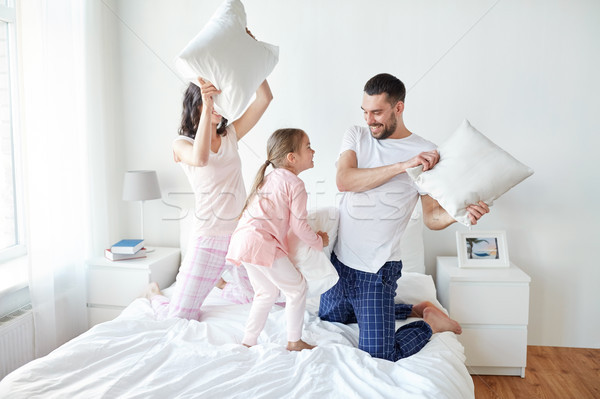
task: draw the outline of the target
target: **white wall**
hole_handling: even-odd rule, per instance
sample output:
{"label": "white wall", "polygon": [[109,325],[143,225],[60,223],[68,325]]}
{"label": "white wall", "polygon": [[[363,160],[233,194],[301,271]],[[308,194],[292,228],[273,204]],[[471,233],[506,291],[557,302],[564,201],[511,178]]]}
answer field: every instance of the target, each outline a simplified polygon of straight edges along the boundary
{"label": "white wall", "polygon": [[[301,175],[311,193],[311,206],[332,205],[336,200],[334,163],[344,130],[352,124],[363,124],[360,106],[364,82],[377,72],[390,72],[404,81],[408,89],[404,118],[409,129],[439,144],[466,118],[504,149],[534,169],[536,174],[498,200],[478,228],[506,230],[511,260],[532,276],[531,290],[529,344],[600,348],[600,289],[600,269],[595,252],[598,236],[599,171],[592,164],[599,147],[597,111],[600,107],[599,1],[442,1],[278,0],[245,0],[248,24],[257,38],[280,46],[280,62],[269,79],[275,99],[260,123],[241,145],[247,184],[264,158],[266,137],[278,127],[293,126],[306,129],[316,150],[315,168]],[[157,169],[166,202],[181,203],[181,196],[166,196],[169,191],[189,191],[184,175],[172,161],[170,145],[178,126],[184,84],[173,71],[173,59],[210,17],[221,1],[107,0],[104,11],[108,70],[116,72],[109,84],[115,93],[110,114],[115,130],[114,186],[107,199],[119,212],[107,243],[139,232],[138,207],[119,200],[123,172],[128,169]],[[176,210],[157,201],[146,203],[146,239],[153,245],[177,245],[177,223],[161,220],[176,215]],[[462,227],[455,225],[442,232],[426,232],[427,269],[433,274],[436,255],[456,255],[454,232]]]}

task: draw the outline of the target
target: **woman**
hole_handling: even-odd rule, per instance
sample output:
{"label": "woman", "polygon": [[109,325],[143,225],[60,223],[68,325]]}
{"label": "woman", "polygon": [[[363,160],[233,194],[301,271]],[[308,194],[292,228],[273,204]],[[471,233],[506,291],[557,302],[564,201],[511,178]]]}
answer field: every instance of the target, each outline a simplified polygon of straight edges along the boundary
{"label": "woman", "polygon": [[[221,92],[210,82],[198,77],[199,86],[190,83],[184,96],[181,126],[178,137],[173,144],[174,159],[181,165],[195,194],[195,213],[193,237],[179,271],[171,300],[161,295],[158,287],[154,282],[150,287],[149,297],[160,316],[199,319],[201,304],[218,281],[223,288],[223,296],[240,303],[249,302],[254,295],[244,268],[231,268],[225,259],[231,235],[237,224],[246,196],[241,170],[241,162],[238,152],[238,143],[256,124],[264,113],[273,97],[266,79],[258,88],[255,99],[242,116],[231,124],[215,111],[213,97]],[[226,284],[220,278],[226,268],[232,269],[233,282]]]}

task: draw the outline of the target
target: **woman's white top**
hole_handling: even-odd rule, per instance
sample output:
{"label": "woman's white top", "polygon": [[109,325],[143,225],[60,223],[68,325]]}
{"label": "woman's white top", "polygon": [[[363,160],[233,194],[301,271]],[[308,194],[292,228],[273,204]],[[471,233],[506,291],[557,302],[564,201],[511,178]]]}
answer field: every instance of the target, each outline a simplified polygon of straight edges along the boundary
{"label": "woman's white top", "polygon": [[[227,134],[221,138],[221,146],[216,153],[211,151],[207,165],[201,167],[189,165],[183,162],[178,162],[181,166],[187,177],[195,196],[195,214],[193,232],[194,236],[220,236],[232,234],[236,226],[246,198],[246,193],[241,170],[241,160],[239,156],[237,137],[234,127],[230,124],[227,128]],[[181,135],[174,140],[184,140],[194,144],[194,139]]]}

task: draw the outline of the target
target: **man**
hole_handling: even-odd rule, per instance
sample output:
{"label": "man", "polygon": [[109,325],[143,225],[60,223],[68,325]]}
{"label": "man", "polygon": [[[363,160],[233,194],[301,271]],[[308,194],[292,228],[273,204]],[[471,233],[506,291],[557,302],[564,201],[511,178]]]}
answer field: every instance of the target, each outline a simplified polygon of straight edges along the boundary
{"label": "man", "polygon": [[[362,107],[368,127],[353,126],[346,131],[337,163],[336,181],[338,188],[344,195],[340,203],[340,221],[338,237],[331,259],[340,277],[339,282],[321,297],[319,316],[324,320],[359,324],[359,348],[368,352],[374,357],[395,361],[418,352],[435,332],[450,331],[461,334],[461,326],[427,301],[416,305],[394,304],[394,297],[402,266],[400,248],[400,240],[420,194],[405,170],[422,164],[424,170],[432,169],[440,159],[434,144],[410,132],[403,122],[405,85],[393,75],[379,73],[365,84]],[[434,230],[442,229],[455,222],[430,195],[421,195],[425,226]],[[489,209],[484,202],[467,207],[471,223],[475,224]],[[410,323],[395,331],[395,319],[405,319],[409,317],[422,317],[423,321]]]}

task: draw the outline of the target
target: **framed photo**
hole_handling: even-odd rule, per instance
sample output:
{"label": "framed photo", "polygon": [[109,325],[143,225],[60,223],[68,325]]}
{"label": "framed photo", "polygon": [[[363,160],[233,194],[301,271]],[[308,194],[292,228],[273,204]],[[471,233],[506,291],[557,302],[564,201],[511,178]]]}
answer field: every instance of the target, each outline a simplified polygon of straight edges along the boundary
{"label": "framed photo", "polygon": [[502,267],[509,267],[510,264],[508,254],[505,231],[476,231],[460,232],[456,231],[457,242],[458,266],[462,268]]}

